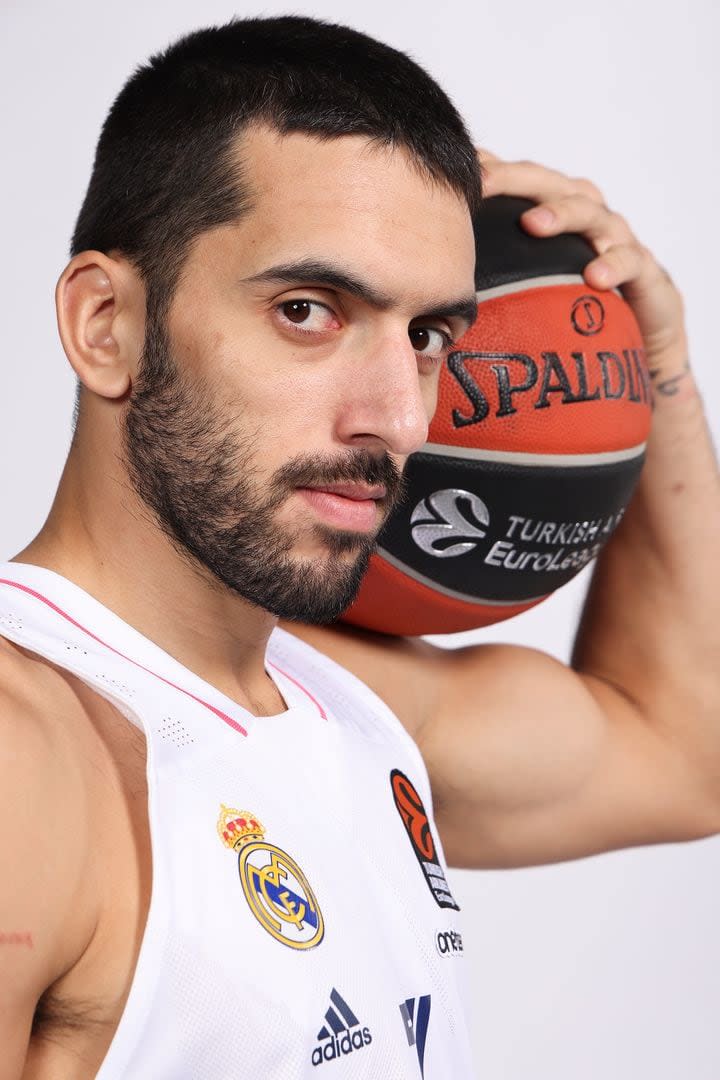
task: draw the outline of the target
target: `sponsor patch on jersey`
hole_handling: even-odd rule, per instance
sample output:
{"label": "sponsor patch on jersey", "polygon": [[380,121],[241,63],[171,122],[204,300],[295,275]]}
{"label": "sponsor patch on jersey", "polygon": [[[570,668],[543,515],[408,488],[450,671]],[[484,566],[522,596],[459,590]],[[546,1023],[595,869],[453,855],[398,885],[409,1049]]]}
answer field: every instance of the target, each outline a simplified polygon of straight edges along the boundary
{"label": "sponsor patch on jersey", "polygon": [[429,819],[419,794],[410,780],[400,770],[394,769],[390,775],[392,792],[395,804],[431,893],[440,907],[460,910],[450,890],[446,877],[438,856],[436,844],[432,832]]}
{"label": "sponsor patch on jersey", "polygon": [[431,1003],[431,995],[427,994],[417,998],[410,998],[401,1003],[399,1007],[405,1031],[408,1041],[408,1045],[416,1049],[421,1075],[424,1079],[424,1063],[425,1049],[429,1024]]}
{"label": "sponsor patch on jersey", "polygon": [[311,1060],[314,1067],[330,1061],[335,1060],[365,1048],[372,1042],[372,1035],[368,1026],[360,1027],[360,1021],[350,1007],[334,987],[330,995],[330,1006],[325,1014],[325,1021],[317,1036],[318,1045],[313,1049]]}
{"label": "sponsor patch on jersey", "polygon": [[261,925],[277,940],[294,949],[308,949],[320,944],[324,935],[324,921],[318,902],[305,876],[295,860],[280,848],[264,840],[265,829],[253,813],[229,808],[222,803],[217,825],[218,835],[225,846],[238,853],[239,876],[244,894],[251,911]]}
{"label": "sponsor patch on jersey", "polygon": [[437,932],[435,937],[436,949],[441,957],[461,956],[464,954],[462,934],[455,930],[442,930]]}

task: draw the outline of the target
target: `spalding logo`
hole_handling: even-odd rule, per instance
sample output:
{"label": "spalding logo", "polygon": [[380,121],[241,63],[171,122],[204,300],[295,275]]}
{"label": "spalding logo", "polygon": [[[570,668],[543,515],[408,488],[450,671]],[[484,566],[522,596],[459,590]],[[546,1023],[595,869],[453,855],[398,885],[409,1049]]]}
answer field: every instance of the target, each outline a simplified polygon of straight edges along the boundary
{"label": "spalding logo", "polygon": [[[485,504],[476,494],[458,489],[445,489],[433,493],[419,502],[411,515],[412,537],[416,545],[424,552],[438,558],[455,557],[474,550],[478,540],[485,538],[486,529],[479,526],[489,526],[490,516]],[[468,506],[476,523],[469,521],[461,511],[460,506]]]}

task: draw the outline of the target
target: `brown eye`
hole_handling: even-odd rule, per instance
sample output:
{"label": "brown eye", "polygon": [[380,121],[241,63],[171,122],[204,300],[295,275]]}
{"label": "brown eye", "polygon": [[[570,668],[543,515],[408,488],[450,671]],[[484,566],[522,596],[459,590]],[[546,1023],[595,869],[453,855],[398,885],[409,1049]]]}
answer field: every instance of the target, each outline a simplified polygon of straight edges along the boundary
{"label": "brown eye", "polygon": [[430,335],[428,330],[424,328],[417,328],[409,330],[409,335],[412,343],[415,350],[421,352],[425,351],[428,347],[430,339]]}
{"label": "brown eye", "polygon": [[290,333],[296,333],[290,330],[290,326],[295,327],[298,335],[306,335],[310,334],[321,335],[340,329],[341,325],[332,309],[320,301],[301,297],[297,297],[280,303],[275,307],[275,314],[281,325]]}
{"label": "brown eye", "polygon": [[307,320],[311,311],[311,303],[306,300],[293,300],[283,303],[281,307],[284,316],[293,323],[300,324]]}
{"label": "brown eye", "polygon": [[409,328],[409,337],[415,351],[423,357],[441,360],[452,343],[449,335],[435,328],[418,326]]}

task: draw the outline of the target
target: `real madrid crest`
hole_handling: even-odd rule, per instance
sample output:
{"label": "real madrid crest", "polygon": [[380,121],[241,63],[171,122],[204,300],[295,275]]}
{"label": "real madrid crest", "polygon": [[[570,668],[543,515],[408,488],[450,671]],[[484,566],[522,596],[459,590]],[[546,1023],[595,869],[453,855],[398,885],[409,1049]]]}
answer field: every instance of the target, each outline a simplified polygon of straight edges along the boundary
{"label": "real madrid crest", "polygon": [[222,804],[217,826],[218,835],[226,847],[238,852],[240,881],[250,909],[262,926],[277,940],[294,949],[308,949],[320,944],[324,934],[324,921],[316,898],[307,880],[297,863],[282,849],[263,840],[265,829],[255,816],[249,812],[232,809]]}

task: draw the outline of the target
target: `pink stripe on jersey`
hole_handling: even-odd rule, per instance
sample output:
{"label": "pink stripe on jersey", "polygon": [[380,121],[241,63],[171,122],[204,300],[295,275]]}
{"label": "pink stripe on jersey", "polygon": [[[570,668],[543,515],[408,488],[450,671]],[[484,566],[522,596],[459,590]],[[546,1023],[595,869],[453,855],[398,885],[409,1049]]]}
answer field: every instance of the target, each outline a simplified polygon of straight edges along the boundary
{"label": "pink stripe on jersey", "polygon": [[110,651],[140,669],[179,691],[206,708],[243,736],[248,736],[247,730],[235,720],[214,706],[174,683],[123,654],[102,640],[41,594],[30,588],[10,580],[0,579],[0,585],[6,585],[20,590],[39,600],[81,631]]}
{"label": "pink stripe on jersey", "polygon": [[323,707],[317,700],[299,681],[272,662],[268,661],[268,665],[272,667],[296,686],[312,701],[317,708],[322,718],[327,721],[328,717]]}

